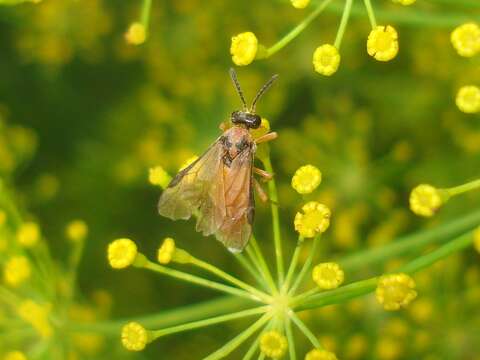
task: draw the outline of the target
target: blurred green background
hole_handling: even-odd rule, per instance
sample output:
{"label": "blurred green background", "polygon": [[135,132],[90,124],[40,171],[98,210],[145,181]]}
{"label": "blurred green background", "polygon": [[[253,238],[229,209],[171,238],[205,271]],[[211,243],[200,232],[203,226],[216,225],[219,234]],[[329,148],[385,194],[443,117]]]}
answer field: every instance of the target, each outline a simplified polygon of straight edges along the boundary
{"label": "blurred green background", "polygon": [[[142,252],[152,257],[164,236],[171,236],[188,251],[238,275],[241,270],[218,242],[194,232],[194,222],[174,222],[157,216],[156,203],[161,191],[148,183],[148,169],[159,164],[172,173],[190,156],[201,153],[219,135],[218,125],[241,105],[228,78],[230,37],[239,32],[252,30],[264,44],[272,44],[308,14],[280,1],[207,1],[193,0],[153,1],[148,41],[139,47],[127,44],[123,35],[130,24],[139,18],[141,1],[45,0],[40,3],[0,8],[0,94],[1,142],[15,141],[16,133],[25,146],[23,161],[8,160],[0,145],[1,172],[14,189],[22,210],[39,221],[55,258],[62,259],[68,252],[63,229],[71,219],[80,218],[88,222],[89,234],[77,281],[84,296],[104,288],[114,301],[110,318],[134,317],[214,298],[217,294],[139,270],[113,271],[106,262],[106,245],[116,237],[134,238]],[[279,187],[282,229],[290,251],[296,242],[292,218],[304,201],[290,186],[291,175],[301,165],[312,164],[321,169],[324,181],[318,191],[309,197],[332,207],[332,226],[322,241],[322,261],[392,241],[396,236],[441,223],[477,209],[479,194],[472,193],[453,199],[434,219],[418,219],[407,209],[410,188],[424,181],[440,187],[455,186],[477,177],[480,164],[480,116],[460,113],[453,99],[459,86],[480,83],[480,58],[460,59],[448,41],[452,29],[467,19],[480,20],[479,6],[466,6],[453,2],[420,0],[407,11],[386,1],[374,1],[379,23],[392,23],[400,34],[400,54],[390,63],[378,63],[366,54],[365,43],[370,27],[360,3],[349,24],[341,50],[342,62],[339,71],[329,79],[314,73],[310,58],[317,45],[334,40],[339,20],[341,1],[321,16],[291,44],[270,59],[238,69],[239,79],[249,100],[268,77],[277,72],[281,78],[256,108],[280,136],[271,146],[273,162]],[[373,296],[310,313],[306,320],[340,359],[479,359],[480,346],[480,268],[478,255],[472,250],[447,260],[416,278],[420,297],[406,312],[390,314],[375,308]],[[80,339],[73,359],[198,359],[216,349],[243,328],[240,322],[160,339],[140,354],[128,354],[114,337],[87,353]],[[255,230],[259,242],[271,249],[269,207],[258,203]],[[415,19],[400,15],[406,12],[418,14]],[[385,270],[370,268],[365,275]],[[300,349],[308,350],[307,342],[300,342]],[[9,337],[6,328],[0,337]]]}

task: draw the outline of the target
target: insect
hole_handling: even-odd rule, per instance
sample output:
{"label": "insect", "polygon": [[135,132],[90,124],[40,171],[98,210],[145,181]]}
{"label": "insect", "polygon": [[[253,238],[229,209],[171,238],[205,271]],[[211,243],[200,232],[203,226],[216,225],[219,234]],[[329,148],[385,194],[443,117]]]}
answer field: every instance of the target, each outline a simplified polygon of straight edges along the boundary
{"label": "insect", "polygon": [[182,219],[189,219],[193,214],[197,216],[196,229],[205,236],[213,235],[232,252],[241,252],[248,242],[251,235],[255,211],[254,192],[254,186],[262,199],[266,201],[266,196],[258,182],[253,176],[254,171],[268,181],[273,176],[253,166],[254,158],[257,144],[275,139],[278,135],[274,132],[270,132],[254,140],[249,130],[259,128],[261,124],[261,117],[256,114],[256,106],[257,102],[279,76],[273,75],[258,92],[249,108],[248,108],[234,69],[230,69],[230,76],[243,105],[243,110],[231,112],[231,126],[228,130],[221,126],[223,133],[198,159],[178,173],[171,181],[159,199],[158,208],[159,214],[173,220]]}

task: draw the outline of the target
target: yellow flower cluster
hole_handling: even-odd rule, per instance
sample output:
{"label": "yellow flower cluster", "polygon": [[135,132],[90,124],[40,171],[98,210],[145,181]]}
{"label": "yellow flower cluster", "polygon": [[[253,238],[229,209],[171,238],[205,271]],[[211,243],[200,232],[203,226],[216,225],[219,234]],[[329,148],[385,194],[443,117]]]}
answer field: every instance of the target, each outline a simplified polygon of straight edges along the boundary
{"label": "yellow flower cluster", "polygon": [[130,322],[123,327],[121,333],[121,340],[123,345],[127,350],[134,351],[139,351],[143,350],[149,341],[149,335],[147,331],[143,326],[136,322]]}
{"label": "yellow flower cluster", "polygon": [[175,252],[176,248],[174,239],[170,238],[165,238],[162,244],[158,250],[157,257],[158,262],[161,264],[167,264],[171,262]]}
{"label": "yellow flower cluster", "polygon": [[414,4],[417,1],[415,0],[391,0],[395,3],[396,3],[406,6]]}
{"label": "yellow flower cluster", "polygon": [[262,353],[271,358],[276,359],[280,358],[287,352],[288,346],[287,339],[282,334],[277,331],[271,330],[273,331],[268,331],[262,334],[260,338],[260,348]]}
{"label": "yellow flower cluster", "polygon": [[123,239],[118,239],[109,244],[108,249],[108,260],[111,267],[115,269],[122,269],[132,265],[135,260],[137,256],[137,247],[135,243],[131,240],[126,238],[121,238]]}
{"label": "yellow flower cluster", "polygon": [[329,262],[327,263],[322,263],[315,266],[312,272],[312,277],[314,281],[320,289],[325,290],[334,289],[340,286],[344,281],[344,272],[337,263]]}
{"label": "yellow flower cluster", "polygon": [[27,358],[24,353],[23,353],[19,351],[10,351],[4,355],[3,360],[27,360]]}
{"label": "yellow flower cluster", "polygon": [[331,212],[329,208],[324,205],[314,201],[310,201],[302,207],[303,214],[302,212],[297,212],[294,221],[294,226],[296,231],[302,236],[306,238],[311,238],[319,233],[323,233],[328,229],[330,222]]}
{"label": "yellow flower cluster", "polygon": [[130,44],[135,45],[139,45],[144,43],[146,39],[147,35],[146,29],[144,25],[138,22],[133,22],[129,27],[126,33],[125,34],[125,40]]}
{"label": "yellow flower cluster", "polygon": [[456,105],[462,112],[471,114],[472,113],[476,113],[480,112],[480,87],[471,85],[461,87],[457,93],[456,98]]}
{"label": "yellow flower cluster", "polygon": [[38,225],[34,222],[25,222],[19,227],[17,234],[17,239],[18,243],[24,247],[28,248],[32,247],[36,245],[40,239],[40,229]]}
{"label": "yellow flower cluster", "polygon": [[241,66],[245,66],[250,64],[255,58],[257,54],[258,48],[258,42],[257,38],[254,33],[250,32],[244,32],[232,37],[231,42],[230,52],[232,56],[232,60],[236,65]]}
{"label": "yellow flower cluster", "polygon": [[399,49],[398,39],[398,35],[395,29],[392,26],[389,25],[385,26],[378,26],[373,29],[370,33],[368,37],[367,44],[367,50],[368,54],[374,58],[379,61],[387,61],[391,60],[396,57]]}
{"label": "yellow flower cluster", "polygon": [[49,321],[49,315],[51,311],[51,304],[40,305],[35,302],[31,300],[26,300],[19,304],[17,311],[18,315],[26,322],[32,325],[33,328],[38,332],[40,336],[44,338],[48,338],[52,336],[53,330]]}
{"label": "yellow flower cluster", "polygon": [[326,350],[316,349],[312,350],[306,354],[305,359],[306,360],[337,360],[337,358],[335,354]]}
{"label": "yellow flower cluster", "polygon": [[292,178],[291,184],[292,188],[296,190],[300,194],[307,194],[313,192],[320,184],[322,179],[322,175],[319,169],[312,165],[305,165],[296,170],[295,174]]}
{"label": "yellow flower cluster", "polygon": [[466,23],[456,28],[451,34],[451,41],[453,46],[459,55],[465,57],[471,57],[475,55],[480,52],[480,27],[475,23]]}
{"label": "yellow flower cluster", "polygon": [[310,1],[311,0],[291,0],[292,6],[298,9],[302,9],[307,7],[309,5]]}
{"label": "yellow flower cluster", "polygon": [[171,180],[171,176],[160,166],[155,166],[157,167],[150,168],[149,171],[149,181],[152,185],[156,185],[159,186],[164,189],[167,187]]}
{"label": "yellow flower cluster", "polygon": [[7,285],[14,287],[18,287],[28,279],[30,278],[31,274],[31,268],[29,260],[24,256],[14,256],[7,261],[4,265],[3,274],[4,280]]}
{"label": "yellow flower cluster", "polygon": [[415,214],[426,217],[432,217],[436,212],[448,199],[447,195],[438,189],[430,185],[426,184],[421,184],[414,188],[411,193],[409,198],[410,208]]}
{"label": "yellow flower cluster", "polygon": [[330,44],[324,44],[316,48],[314,52],[312,61],[314,66],[315,71],[321,74],[326,76],[330,76],[336,72],[338,68],[340,63],[341,57],[336,47]]}
{"label": "yellow flower cluster", "polygon": [[416,286],[414,280],[409,275],[402,273],[397,274],[391,274],[382,276],[378,281],[376,292],[377,301],[388,311],[395,311],[405,307],[416,298],[417,292],[414,290]]}
{"label": "yellow flower cluster", "polygon": [[86,237],[88,233],[88,227],[86,223],[84,221],[80,220],[74,220],[67,224],[65,231],[66,237],[70,240],[74,242],[78,242],[84,240]]}

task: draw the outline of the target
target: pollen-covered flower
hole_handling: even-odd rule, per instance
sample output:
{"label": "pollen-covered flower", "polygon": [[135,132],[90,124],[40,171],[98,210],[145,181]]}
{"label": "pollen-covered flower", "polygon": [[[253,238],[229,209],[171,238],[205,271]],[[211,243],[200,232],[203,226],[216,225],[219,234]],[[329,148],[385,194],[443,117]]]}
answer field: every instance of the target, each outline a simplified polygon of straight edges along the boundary
{"label": "pollen-covered flower", "polygon": [[477,227],[473,234],[474,243],[474,247],[480,254],[480,227]]}
{"label": "pollen-covered flower", "polygon": [[24,222],[20,227],[17,232],[17,239],[18,243],[24,247],[29,248],[35,246],[38,242],[40,238],[40,229],[38,225],[34,222]]}
{"label": "pollen-covered flower", "polygon": [[344,279],[344,272],[337,263],[330,262],[326,263],[322,263],[315,266],[312,272],[312,277],[314,281],[319,287],[321,289],[327,290],[330,289],[334,289],[338,287],[343,283]]}
{"label": "pollen-covered flower", "polygon": [[457,93],[456,98],[456,105],[462,112],[467,113],[475,113],[480,112],[480,88],[476,86],[470,85],[461,87]]}
{"label": "pollen-covered flower", "polygon": [[171,176],[160,166],[155,166],[157,167],[150,168],[149,171],[149,181],[152,185],[156,185],[159,186],[164,189],[167,187],[171,180]]}
{"label": "pollen-covered flower", "polygon": [[314,66],[315,71],[323,75],[328,76],[334,74],[337,70],[340,63],[341,57],[336,47],[330,44],[324,44],[316,48],[314,52],[312,61]]}
{"label": "pollen-covered flower", "polygon": [[406,6],[414,4],[417,1],[415,0],[391,0],[395,3],[396,3]]}
{"label": "pollen-covered flower", "polygon": [[307,7],[309,5],[310,1],[311,0],[291,0],[292,6],[298,9],[302,9]]}
{"label": "pollen-covered flower", "polygon": [[172,259],[176,249],[175,243],[174,239],[170,238],[165,238],[162,244],[158,250],[157,257],[158,262],[162,264],[166,264],[170,263]]}
{"label": "pollen-covered flower", "polygon": [[24,353],[23,353],[19,351],[11,351],[9,352],[8,352],[4,355],[3,360],[27,360],[27,358]]}
{"label": "pollen-covered flower", "polygon": [[475,23],[467,23],[457,27],[451,34],[451,41],[453,46],[459,55],[465,57],[471,57],[477,54],[480,50],[480,27]]}
{"label": "pollen-covered flower", "polygon": [[392,311],[398,310],[407,306],[416,298],[417,294],[415,290],[415,281],[408,275],[404,273],[399,273],[397,274],[392,274],[381,276],[377,283],[376,295],[377,301],[383,306],[385,310]]}
{"label": "pollen-covered flower", "polygon": [[25,300],[19,304],[17,311],[18,315],[26,322],[30,324],[38,333],[41,337],[46,338],[50,337],[52,335],[53,331],[49,321],[49,318],[51,310],[51,305],[47,304],[41,305],[31,300]]}
{"label": "pollen-covered flower", "polygon": [[316,349],[312,350],[306,354],[305,359],[306,360],[337,360],[337,358],[335,354],[326,350]]}
{"label": "pollen-covered flower", "polygon": [[410,208],[415,214],[426,217],[430,217],[434,215],[439,208],[448,200],[447,195],[438,189],[430,185],[426,184],[421,184],[414,188],[411,192],[409,200],[410,204]]}
{"label": "pollen-covered flower", "polygon": [[260,348],[262,353],[271,358],[276,359],[280,358],[287,352],[288,346],[287,339],[283,335],[276,331],[272,330],[273,331],[268,331],[263,333],[260,338]]}
{"label": "pollen-covered flower", "polygon": [[389,25],[385,26],[378,26],[373,29],[370,33],[368,37],[367,44],[367,50],[368,54],[374,58],[379,61],[388,61],[393,59],[397,55],[399,48],[398,39],[398,35],[395,29],[392,26]]}
{"label": "pollen-covered flower", "polygon": [[88,227],[86,223],[82,220],[74,220],[67,224],[67,225],[65,229],[65,233],[67,238],[72,241],[76,242],[84,240],[88,233]]}
{"label": "pollen-covered flower", "polygon": [[250,32],[244,32],[232,37],[231,42],[230,52],[232,56],[232,60],[236,65],[240,66],[244,66],[249,64],[255,59],[258,49],[258,42],[257,38],[254,33]]}
{"label": "pollen-covered flower", "polygon": [[121,339],[123,346],[127,349],[131,351],[139,351],[143,350],[149,341],[149,336],[147,330],[143,326],[136,322],[131,322],[127,324],[122,328]]}
{"label": "pollen-covered flower", "polygon": [[3,275],[5,283],[13,287],[17,287],[25,281],[30,278],[31,274],[31,268],[29,260],[24,256],[14,256],[7,261],[4,265]]}
{"label": "pollen-covered flower", "polygon": [[132,265],[135,260],[137,256],[137,247],[135,243],[130,239],[122,238],[123,239],[118,239],[109,244],[108,249],[108,260],[111,267],[117,269],[122,269]]}
{"label": "pollen-covered flower", "polygon": [[291,185],[298,193],[303,194],[307,194],[313,192],[320,184],[322,179],[322,175],[319,169],[312,165],[305,165],[296,170],[295,174],[292,178]]}
{"label": "pollen-covered flower", "polygon": [[147,35],[146,30],[144,25],[138,22],[133,22],[129,27],[125,35],[126,42],[133,45],[139,45],[145,42],[146,38]]}
{"label": "pollen-covered flower", "polygon": [[179,172],[180,171],[186,168],[190,165],[199,158],[197,157],[199,156],[195,155],[188,158],[188,159],[183,162],[179,168]]}
{"label": "pollen-covered flower", "polygon": [[302,208],[303,213],[301,212],[297,212],[294,221],[295,230],[302,236],[308,238],[314,237],[316,234],[325,232],[329,228],[330,222],[331,212],[329,208],[324,205],[314,201],[306,203]]}

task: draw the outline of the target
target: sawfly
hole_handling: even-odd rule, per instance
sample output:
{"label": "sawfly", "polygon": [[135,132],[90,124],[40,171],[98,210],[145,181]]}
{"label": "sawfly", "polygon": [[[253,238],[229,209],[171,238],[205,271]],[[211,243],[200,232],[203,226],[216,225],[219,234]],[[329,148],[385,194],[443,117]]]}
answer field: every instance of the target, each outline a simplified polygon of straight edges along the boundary
{"label": "sawfly", "polygon": [[225,130],[221,136],[194,162],[179,172],[171,181],[159,199],[158,208],[159,214],[173,220],[190,218],[192,214],[197,215],[196,230],[206,236],[213,235],[232,252],[241,252],[248,242],[252,233],[255,209],[254,186],[262,199],[266,200],[266,195],[257,180],[252,176],[254,172],[268,180],[273,176],[253,166],[257,144],[275,139],[278,135],[274,132],[270,132],[256,139],[251,136],[250,129],[258,129],[261,124],[261,117],[256,114],[256,104],[261,97],[279,76],[273,75],[258,92],[249,108],[246,102],[234,69],[230,69],[230,75],[235,88],[243,104],[243,109],[232,112],[231,117],[231,127]]}

